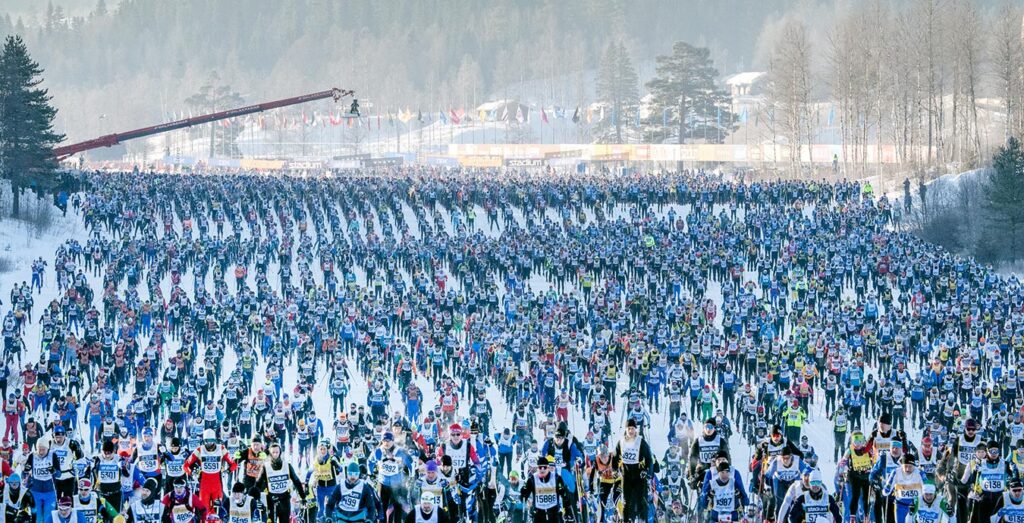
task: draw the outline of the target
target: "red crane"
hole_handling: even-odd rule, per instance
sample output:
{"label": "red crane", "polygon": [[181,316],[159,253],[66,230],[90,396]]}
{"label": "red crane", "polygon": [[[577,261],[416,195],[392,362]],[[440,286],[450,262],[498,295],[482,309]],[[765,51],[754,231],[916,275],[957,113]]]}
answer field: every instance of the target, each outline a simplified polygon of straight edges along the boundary
{"label": "red crane", "polygon": [[[354,96],[354,91],[334,88],[328,90],[280,100],[247,106],[189,118],[119,133],[110,134],[82,142],[56,148],[52,151],[57,160],[62,160],[77,153],[102,147],[110,147],[124,141],[220,120],[323,99],[333,98],[336,103],[346,96]],[[350,113],[358,117],[358,103],[354,98]]]}

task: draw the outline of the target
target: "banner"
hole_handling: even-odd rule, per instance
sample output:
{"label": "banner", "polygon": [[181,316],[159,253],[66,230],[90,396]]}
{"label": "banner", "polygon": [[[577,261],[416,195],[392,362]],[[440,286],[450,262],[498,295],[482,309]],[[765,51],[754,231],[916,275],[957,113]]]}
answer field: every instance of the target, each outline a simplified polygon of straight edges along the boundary
{"label": "banner", "polygon": [[544,153],[544,158],[549,160],[554,159],[561,159],[565,158],[570,159],[578,159],[583,157],[583,151],[578,149],[568,150],[552,151]]}
{"label": "banner", "polygon": [[286,169],[291,170],[318,170],[323,168],[323,163],[319,161],[289,161],[286,166]]}
{"label": "banner", "polygon": [[506,158],[503,164],[507,167],[539,167],[544,165],[544,159],[540,158]]}
{"label": "banner", "polygon": [[368,158],[360,160],[362,167],[384,167],[399,166],[403,164],[403,157],[384,157],[382,158]]}

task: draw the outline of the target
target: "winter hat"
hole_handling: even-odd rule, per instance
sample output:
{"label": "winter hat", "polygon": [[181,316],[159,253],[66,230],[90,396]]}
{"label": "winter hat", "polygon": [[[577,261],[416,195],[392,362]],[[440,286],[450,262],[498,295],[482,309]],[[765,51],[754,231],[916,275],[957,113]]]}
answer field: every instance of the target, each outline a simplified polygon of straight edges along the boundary
{"label": "winter hat", "polygon": [[346,471],[347,475],[352,476],[360,476],[360,465],[355,462],[351,462],[346,466]]}

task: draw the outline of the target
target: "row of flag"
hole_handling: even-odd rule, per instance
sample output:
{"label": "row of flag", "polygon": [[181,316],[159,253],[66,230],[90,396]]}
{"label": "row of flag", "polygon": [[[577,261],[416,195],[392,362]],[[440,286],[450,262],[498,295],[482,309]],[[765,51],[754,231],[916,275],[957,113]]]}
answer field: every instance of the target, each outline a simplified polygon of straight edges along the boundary
{"label": "row of flag", "polygon": [[[465,125],[475,121],[527,123],[531,121],[530,110],[519,104],[506,104],[499,110],[480,110],[473,114],[463,109],[440,110],[435,113],[420,110],[414,113],[409,109],[388,111],[384,114],[354,116],[342,111],[321,112],[315,111],[288,114],[282,111],[277,111],[271,114],[256,114],[219,120],[215,123],[221,127],[250,126],[265,130],[270,123],[277,129],[299,129],[303,127],[333,127],[337,126],[374,128],[381,129],[386,125],[393,126],[398,122],[406,125],[413,121],[423,124],[438,122],[445,125]],[[607,117],[612,125],[619,123],[618,111],[612,107],[607,114],[604,107],[577,107],[571,112],[564,108],[556,106],[549,110],[543,107],[538,112],[542,123],[549,124],[554,120],[569,120],[575,124],[604,122]],[[176,121],[194,117],[190,111],[172,112],[164,121]],[[662,124],[667,126],[673,113],[672,109],[666,107],[662,113]],[[739,115],[732,115],[732,119],[737,119],[746,124],[748,116],[745,106]],[[638,128],[641,124],[640,111],[632,111],[634,123]],[[720,107],[717,111],[717,124],[722,125],[722,111]],[[509,105],[514,105],[514,115],[510,110]]]}

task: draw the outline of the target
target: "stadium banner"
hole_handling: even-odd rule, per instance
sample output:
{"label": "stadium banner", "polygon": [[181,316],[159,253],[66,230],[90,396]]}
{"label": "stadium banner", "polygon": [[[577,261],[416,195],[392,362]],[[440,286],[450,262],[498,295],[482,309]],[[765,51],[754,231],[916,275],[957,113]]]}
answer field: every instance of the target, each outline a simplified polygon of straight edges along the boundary
{"label": "stadium banner", "polygon": [[401,157],[382,157],[380,158],[368,158],[360,160],[362,167],[384,167],[401,166],[405,159]]}
{"label": "stadium banner", "polygon": [[504,167],[540,167],[545,165],[545,159],[541,158],[504,158]]}
{"label": "stadium banner", "polygon": [[291,170],[315,170],[322,169],[324,166],[323,162],[318,161],[306,160],[301,160],[299,161],[289,161],[286,166],[286,169]]}

